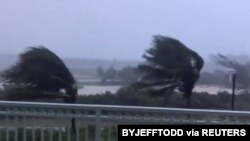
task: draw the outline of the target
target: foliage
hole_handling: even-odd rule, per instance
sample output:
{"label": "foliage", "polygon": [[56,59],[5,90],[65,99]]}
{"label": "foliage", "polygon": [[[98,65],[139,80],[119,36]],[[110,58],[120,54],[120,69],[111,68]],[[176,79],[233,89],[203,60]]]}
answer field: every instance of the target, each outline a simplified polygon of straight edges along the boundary
{"label": "foliage", "polygon": [[154,36],[153,47],[149,48],[143,56],[146,60],[145,64],[141,64],[137,67],[143,75],[141,80],[138,84],[139,87],[145,88],[145,87],[161,94],[167,94],[165,93],[171,94],[175,89],[179,89],[183,93],[185,98],[190,98],[194,85],[199,78],[199,74],[203,66],[203,60],[197,53],[190,49],[185,46],[184,44],[177,40],[169,37],[165,37],[160,35]]}
{"label": "foliage", "polygon": [[[44,47],[32,47],[25,52],[21,54],[18,62],[14,65],[8,69],[3,72],[2,76],[5,81],[5,90],[6,98],[14,100],[31,99],[46,99],[63,98],[64,102],[70,103],[74,103],[77,96],[77,92],[76,83],[71,73],[67,67],[64,63],[58,56],[48,49]],[[73,133],[75,130],[75,119],[72,119],[72,125]]]}
{"label": "foliage", "polygon": [[136,81],[139,77],[140,76],[136,68],[134,68],[130,66],[125,67],[120,70],[118,70],[111,66],[111,67],[105,70],[100,65],[96,70],[96,71],[98,75],[101,79],[102,84],[128,84]]}
{"label": "foliage", "polygon": [[[160,96],[156,97],[150,93],[141,91],[133,87],[125,87],[118,91],[117,93],[113,94],[109,92],[103,93],[96,95],[82,95],[78,97],[77,102],[77,103],[88,104],[96,104],[117,105],[138,106],[161,107],[171,107],[184,108],[186,107],[186,103],[181,94],[177,93],[175,93],[171,95]],[[192,98],[192,108],[207,109],[219,109],[230,110],[231,108],[231,94],[230,94],[226,92],[220,92],[217,94],[211,94],[204,92],[199,93],[195,92],[194,91]],[[235,96],[235,109],[238,110],[250,110],[249,102],[250,100],[250,94],[246,92],[247,93],[240,94]]]}
{"label": "foliage", "polygon": [[[5,87],[9,95],[8,99],[11,98],[18,99],[16,98],[25,99],[37,99],[50,97],[53,98],[61,97],[67,102],[74,102],[76,98],[77,94],[76,88],[75,81],[70,71],[59,57],[55,54],[46,48],[42,47],[33,47],[20,55],[19,61],[14,65],[8,69],[3,72],[2,76],[5,81]],[[65,93],[61,93],[59,92],[65,89]]]}
{"label": "foliage", "polygon": [[116,79],[117,74],[117,70],[112,66],[105,72],[104,76],[105,80],[109,80],[112,81]]}
{"label": "foliage", "polygon": [[235,59],[231,57],[226,56],[221,54],[218,54],[213,56],[215,62],[225,67],[226,68],[231,69],[228,71],[232,70],[236,71],[236,75],[237,75],[236,81],[237,85],[235,85],[239,88],[248,89],[250,86],[250,62],[243,64],[239,62]]}
{"label": "foliage", "polygon": [[104,78],[104,70],[100,65],[96,70],[98,76],[104,81],[103,78],[104,80],[103,76]]}
{"label": "foliage", "polygon": [[135,68],[128,66],[129,67],[124,67],[123,69],[118,72],[118,78],[122,81],[126,83],[131,83],[137,81],[137,80],[139,77],[140,76],[138,70]]}

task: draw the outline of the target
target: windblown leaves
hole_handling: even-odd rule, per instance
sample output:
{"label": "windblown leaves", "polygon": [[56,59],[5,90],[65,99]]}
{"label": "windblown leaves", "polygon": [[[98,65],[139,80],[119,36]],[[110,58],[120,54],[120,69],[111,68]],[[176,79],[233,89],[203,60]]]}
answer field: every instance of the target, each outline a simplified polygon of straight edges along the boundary
{"label": "windblown leaves", "polygon": [[146,60],[146,62],[138,66],[138,69],[144,74],[140,81],[137,85],[141,87],[146,88],[157,91],[161,93],[172,93],[176,88],[183,92],[185,97],[191,96],[192,90],[196,81],[199,77],[199,74],[204,64],[203,60],[197,53],[192,50],[188,48],[181,42],[175,39],[158,35],[154,37],[153,43],[153,47],[147,50],[143,56]]}
{"label": "windblown leaves", "polygon": [[238,61],[232,57],[229,57],[221,54],[217,54],[212,56],[213,60],[220,65],[230,70],[227,71],[233,70],[234,71],[235,71],[237,76],[236,79],[237,85],[236,83],[237,88],[246,89],[248,89],[250,86],[250,63],[243,63]]}
{"label": "windblown leaves", "polygon": [[[27,51],[20,55],[19,60],[15,65],[4,71],[2,75],[5,80],[6,84],[9,84],[6,87],[10,88],[10,94],[13,88],[12,94],[14,93],[18,96],[18,92],[14,89],[20,89],[19,94],[24,94],[22,98],[27,99],[31,98],[35,99],[35,93],[32,92],[36,90],[37,98],[42,98],[42,93],[50,92],[50,97],[61,97],[65,99],[63,100],[73,101],[75,100],[77,93],[75,85],[75,81],[71,73],[67,67],[64,63],[58,56],[48,49],[44,47],[30,47]],[[22,91],[28,91],[34,94],[34,96],[30,96],[29,94],[25,95]],[[61,94],[60,91],[62,89],[66,90],[66,94]],[[47,98],[49,95],[44,94],[44,98]]]}

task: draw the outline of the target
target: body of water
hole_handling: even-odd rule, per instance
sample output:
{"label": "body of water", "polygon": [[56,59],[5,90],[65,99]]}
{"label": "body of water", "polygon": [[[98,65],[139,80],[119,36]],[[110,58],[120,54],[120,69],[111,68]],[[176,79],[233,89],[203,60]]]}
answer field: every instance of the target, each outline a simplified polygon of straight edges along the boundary
{"label": "body of water", "polygon": [[111,93],[115,93],[123,86],[109,86],[93,85],[87,85],[82,88],[78,90],[78,94],[81,95],[93,95],[97,94],[104,93],[107,91],[110,91]]}
{"label": "body of water", "polygon": [[[78,90],[79,95],[92,95],[96,94],[105,93],[106,91],[110,91],[111,93],[115,93],[123,86],[109,86],[93,85],[87,85],[85,86],[81,89]],[[227,88],[216,86],[199,85],[194,88],[194,92],[208,92],[210,94],[217,94],[219,92],[228,91],[226,92],[231,93],[232,90]]]}

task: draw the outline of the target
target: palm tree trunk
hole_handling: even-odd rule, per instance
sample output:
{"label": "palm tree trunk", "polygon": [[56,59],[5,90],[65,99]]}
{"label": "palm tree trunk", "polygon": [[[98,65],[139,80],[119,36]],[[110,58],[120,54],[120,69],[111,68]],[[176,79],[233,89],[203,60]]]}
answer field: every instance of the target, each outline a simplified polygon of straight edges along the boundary
{"label": "palm tree trunk", "polygon": [[[186,105],[187,103],[187,108],[191,108],[191,96],[187,97],[187,102]],[[191,118],[192,118],[190,114],[187,114],[187,120],[191,120]]]}
{"label": "palm tree trunk", "polygon": [[[77,119],[73,118],[71,120],[71,130],[74,135],[76,132],[76,120]],[[72,104],[73,103],[75,103],[75,98],[74,100],[70,99],[64,99],[64,102]],[[75,115],[76,111],[74,109],[71,111],[73,115],[74,113]]]}

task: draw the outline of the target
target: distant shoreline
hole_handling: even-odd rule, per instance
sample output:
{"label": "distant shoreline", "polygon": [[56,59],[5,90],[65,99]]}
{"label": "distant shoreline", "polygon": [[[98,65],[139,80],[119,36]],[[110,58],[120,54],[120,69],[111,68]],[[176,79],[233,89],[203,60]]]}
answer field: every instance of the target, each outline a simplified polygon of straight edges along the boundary
{"label": "distant shoreline", "polygon": [[[78,93],[80,94],[78,95],[91,95],[102,94],[108,91],[112,93],[116,93],[122,86],[123,85],[84,85],[83,88],[79,89]],[[201,93],[202,92],[206,92],[210,94],[218,94],[218,92],[226,92],[231,93],[232,90],[230,88],[226,88],[221,86],[217,86],[201,85],[197,85],[194,89],[194,90],[192,91]]]}

